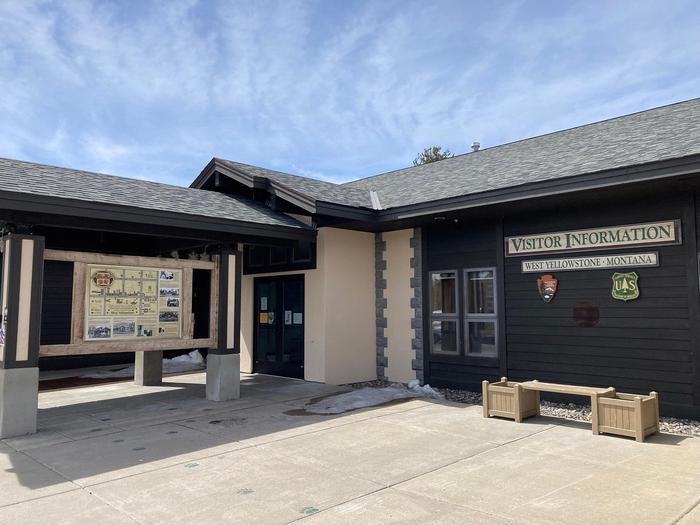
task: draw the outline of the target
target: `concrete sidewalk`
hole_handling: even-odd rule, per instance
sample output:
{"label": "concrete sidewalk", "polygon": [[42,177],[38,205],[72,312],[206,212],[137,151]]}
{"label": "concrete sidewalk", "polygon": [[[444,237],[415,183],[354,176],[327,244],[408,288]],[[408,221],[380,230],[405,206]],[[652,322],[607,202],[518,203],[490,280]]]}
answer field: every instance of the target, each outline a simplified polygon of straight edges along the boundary
{"label": "concrete sidewalk", "polygon": [[128,382],[40,393],[39,434],[0,442],[0,523],[176,523],[421,523],[516,523],[631,524],[700,523],[700,439],[658,434],[642,445],[630,439],[592,435],[589,425],[538,417],[519,425],[509,421],[481,418],[481,407],[422,400],[415,400],[334,416],[303,415],[300,409],[309,399],[335,392],[341,388],[267,376],[242,375],[242,399],[218,404],[204,400],[204,373],[170,377],[163,387],[139,387]]}

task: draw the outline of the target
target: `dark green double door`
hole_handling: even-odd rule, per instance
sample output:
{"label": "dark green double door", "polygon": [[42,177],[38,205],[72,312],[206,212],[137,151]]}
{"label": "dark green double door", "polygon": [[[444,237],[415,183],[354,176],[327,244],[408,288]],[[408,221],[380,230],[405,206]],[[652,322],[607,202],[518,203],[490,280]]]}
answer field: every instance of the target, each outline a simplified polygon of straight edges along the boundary
{"label": "dark green double door", "polygon": [[268,278],[256,278],[254,286],[255,303],[254,320],[255,329],[254,342],[254,372],[298,378],[304,378],[304,275],[289,276]]}

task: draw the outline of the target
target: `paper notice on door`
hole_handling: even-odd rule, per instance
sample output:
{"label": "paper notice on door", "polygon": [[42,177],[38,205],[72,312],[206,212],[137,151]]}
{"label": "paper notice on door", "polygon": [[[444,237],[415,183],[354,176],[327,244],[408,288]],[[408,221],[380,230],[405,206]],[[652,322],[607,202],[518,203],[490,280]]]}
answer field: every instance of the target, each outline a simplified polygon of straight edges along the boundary
{"label": "paper notice on door", "polygon": [[262,324],[268,324],[268,313],[266,312],[261,312],[259,316],[259,323]]}
{"label": "paper notice on door", "polygon": [[303,322],[303,314],[301,313],[294,313],[293,316],[293,324],[302,324]]}
{"label": "paper notice on door", "polygon": [[291,325],[292,323],[292,311],[288,310],[285,310],[284,313],[284,324],[287,325]]}
{"label": "paper notice on door", "polygon": [[269,312],[268,319],[268,324],[274,324],[275,315],[274,312]]}
{"label": "paper notice on door", "polygon": [[267,311],[268,307],[268,298],[266,297],[261,297],[260,300],[260,310],[265,311]]}

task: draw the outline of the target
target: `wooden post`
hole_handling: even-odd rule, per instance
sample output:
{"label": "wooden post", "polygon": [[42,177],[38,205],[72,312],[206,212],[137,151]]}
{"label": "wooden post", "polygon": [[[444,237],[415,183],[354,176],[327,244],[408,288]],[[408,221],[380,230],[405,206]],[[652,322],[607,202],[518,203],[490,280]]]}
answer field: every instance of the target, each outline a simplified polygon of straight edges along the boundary
{"label": "wooden post", "polygon": [[483,413],[483,417],[488,418],[489,416],[489,404],[488,400],[489,396],[488,390],[489,386],[489,381],[484,380],[482,383],[482,397]]}
{"label": "wooden post", "polygon": [[71,333],[70,344],[81,344],[84,340],[84,334],[85,330],[84,326],[85,316],[86,288],[86,263],[80,262],[75,262],[73,276],[72,301],[71,326]]}
{"label": "wooden post", "polygon": [[218,325],[219,279],[219,271],[218,267],[220,255],[214,255],[213,259],[216,265],[211,271],[211,282],[210,287],[211,291],[210,302],[210,318],[209,337],[215,341],[214,346],[218,346]]}
{"label": "wooden post", "polygon": [[652,391],[651,390],[650,395],[653,399],[653,401],[655,409],[655,426],[657,433],[660,429],[659,406],[658,394],[656,391]]}
{"label": "wooden post", "polygon": [[540,416],[541,415],[540,398],[540,391],[535,391],[536,409],[536,416]]}
{"label": "wooden post", "polygon": [[[2,240],[4,248],[1,297],[0,326],[4,332],[5,337],[0,347],[0,369],[34,368],[38,365],[41,325],[44,255],[44,238],[40,236],[10,234]],[[0,419],[5,417],[0,409]]]}
{"label": "wooden post", "polygon": [[595,436],[599,434],[599,412],[598,393],[594,392],[591,396],[591,403],[592,425],[592,432]]}
{"label": "wooden post", "polygon": [[644,433],[642,413],[642,400],[640,396],[635,396],[634,401],[634,409],[635,419],[634,423],[635,427],[635,435],[636,441],[640,442],[644,442]]}
{"label": "wooden post", "polygon": [[192,311],[192,292],[193,268],[184,268],[182,271],[181,296],[181,338],[192,339],[193,334]]}
{"label": "wooden post", "polygon": [[207,360],[206,389],[207,399],[213,401],[226,401],[240,398],[240,336],[242,253],[225,248],[220,252],[218,260],[218,292],[217,299],[218,309],[216,322],[217,338],[217,345],[209,349]]}
{"label": "wooden post", "polygon": [[514,399],[515,423],[521,423],[523,418],[522,417],[522,387],[519,383],[514,386]]}

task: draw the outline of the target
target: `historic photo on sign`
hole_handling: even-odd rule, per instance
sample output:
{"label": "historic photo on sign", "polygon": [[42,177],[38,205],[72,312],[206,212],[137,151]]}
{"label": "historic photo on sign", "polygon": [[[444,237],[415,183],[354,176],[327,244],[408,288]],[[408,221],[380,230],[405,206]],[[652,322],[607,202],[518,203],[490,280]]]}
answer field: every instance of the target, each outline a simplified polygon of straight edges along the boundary
{"label": "historic photo on sign", "polygon": [[162,322],[174,322],[178,321],[179,317],[177,311],[161,311],[159,314],[159,321]]}
{"label": "historic photo on sign", "polygon": [[179,288],[160,288],[160,296],[163,297],[178,297],[180,292]]}
{"label": "historic photo on sign", "polygon": [[109,339],[112,333],[111,320],[110,318],[93,318],[89,323],[87,329],[88,339]]}
{"label": "historic photo on sign", "polygon": [[180,279],[178,279],[179,275],[174,271],[170,270],[161,270],[160,273],[159,277],[160,281],[167,281],[176,282]]}
{"label": "historic photo on sign", "polygon": [[135,334],[136,321],[132,320],[127,321],[114,321],[112,333],[114,337],[133,337]]}

